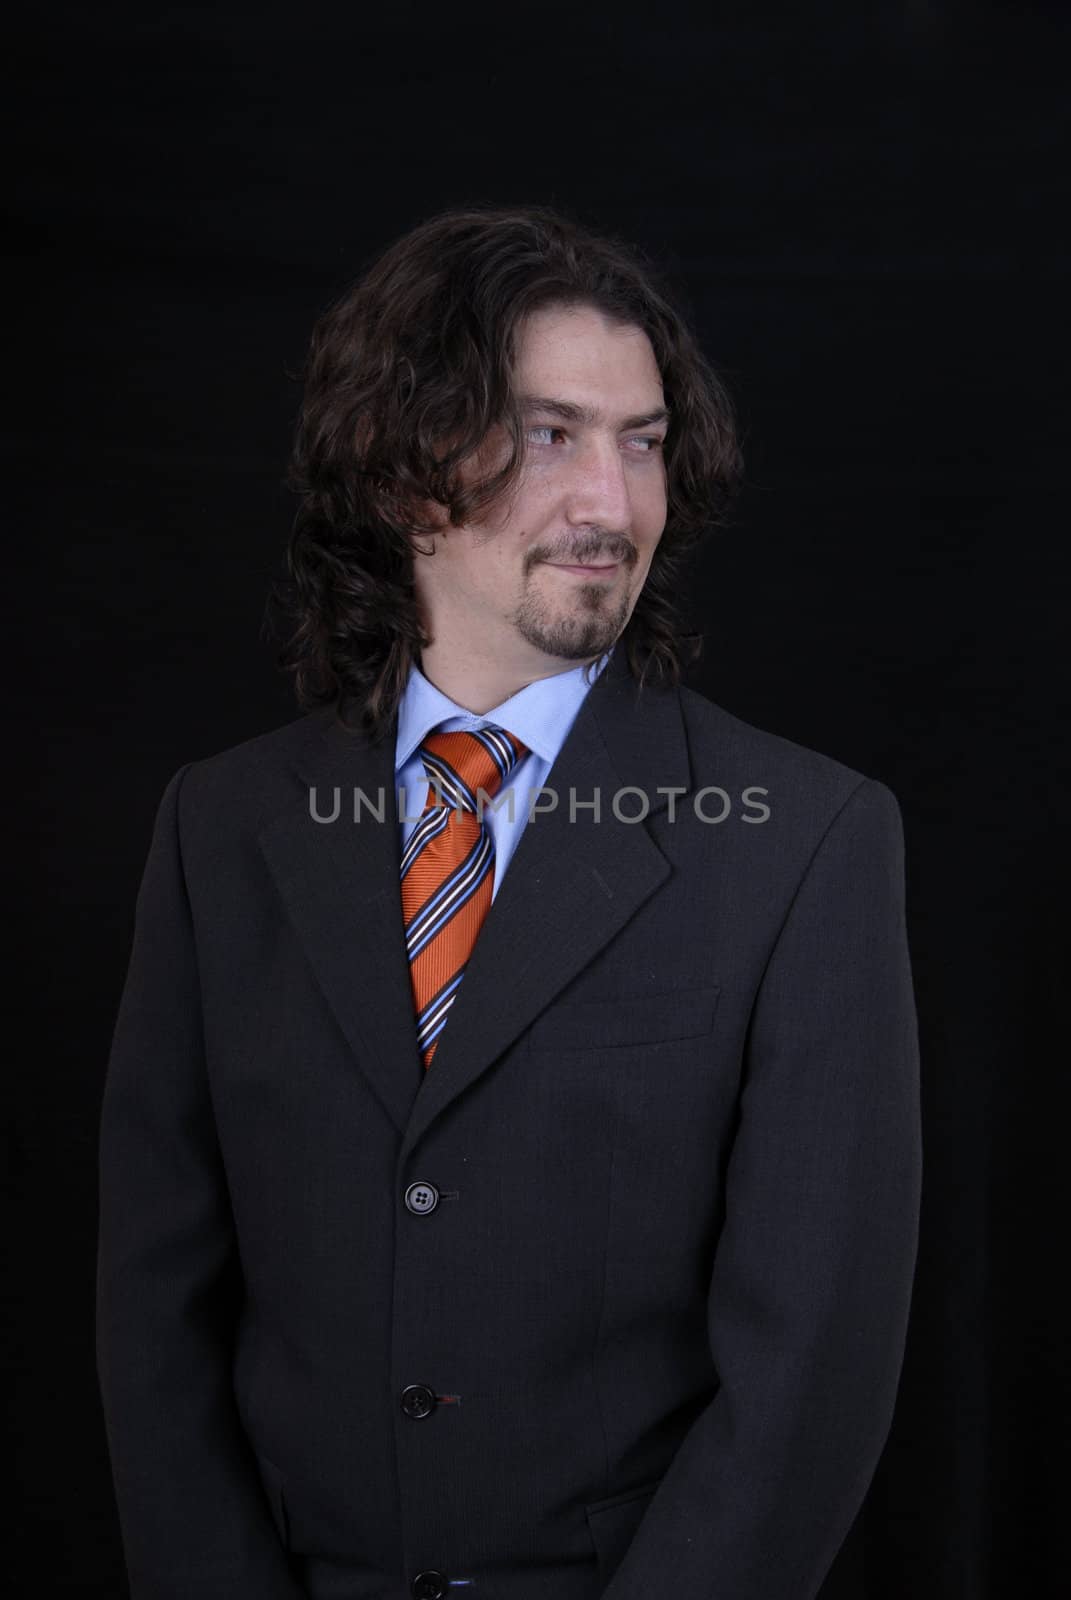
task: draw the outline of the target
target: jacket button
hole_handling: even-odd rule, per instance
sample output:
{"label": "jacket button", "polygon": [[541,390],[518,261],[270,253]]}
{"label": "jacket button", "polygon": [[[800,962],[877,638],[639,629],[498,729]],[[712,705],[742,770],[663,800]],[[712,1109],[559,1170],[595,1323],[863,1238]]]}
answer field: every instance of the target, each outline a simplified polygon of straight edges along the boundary
{"label": "jacket button", "polygon": [[435,1185],[425,1181],[417,1181],[410,1184],[405,1192],[405,1203],[410,1212],[419,1215],[425,1215],[433,1211],[438,1206],[440,1195]]}
{"label": "jacket button", "polygon": [[423,1419],[430,1415],[436,1406],[436,1397],[434,1392],[429,1386],[422,1384],[413,1384],[406,1387],[401,1393],[401,1403],[404,1414],[412,1419]]}
{"label": "jacket button", "polygon": [[412,1581],[410,1590],[414,1600],[446,1600],[448,1592],[448,1582],[444,1574],[434,1569],[428,1569],[417,1574]]}

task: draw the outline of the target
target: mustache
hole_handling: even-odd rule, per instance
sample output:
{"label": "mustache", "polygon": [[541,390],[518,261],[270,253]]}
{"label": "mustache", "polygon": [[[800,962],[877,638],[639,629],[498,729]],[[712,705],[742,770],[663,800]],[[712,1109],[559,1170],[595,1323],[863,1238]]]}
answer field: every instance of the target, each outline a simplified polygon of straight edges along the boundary
{"label": "mustache", "polygon": [[623,562],[630,565],[635,563],[637,556],[635,546],[622,536],[603,533],[593,533],[590,537],[559,549],[533,553],[533,562],[544,561],[559,564],[590,565],[607,564],[611,562]]}

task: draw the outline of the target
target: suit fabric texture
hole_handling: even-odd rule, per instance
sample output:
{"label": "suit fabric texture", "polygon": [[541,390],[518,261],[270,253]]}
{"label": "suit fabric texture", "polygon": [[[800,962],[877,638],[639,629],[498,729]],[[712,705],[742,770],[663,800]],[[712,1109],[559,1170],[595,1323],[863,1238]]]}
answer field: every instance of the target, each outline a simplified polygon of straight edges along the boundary
{"label": "suit fabric texture", "polygon": [[[902,1361],[916,1251],[921,1170],[918,1041],[905,922],[902,823],[885,784],[742,721],[688,688],[637,687],[620,650],[586,696],[547,779],[560,804],[528,825],[478,938],[430,1071],[420,1064],[400,904],[397,810],[354,817],[354,791],[394,798],[394,729],[379,743],[339,726],[329,708],[175,772],[161,799],[137,905],[133,947],[108,1064],[101,1123],[96,1359],[133,1600],[403,1600],[414,1595],[496,1600],[811,1600],[861,1505],[889,1430]],[[341,792],[337,821],[313,820],[310,790]]]}

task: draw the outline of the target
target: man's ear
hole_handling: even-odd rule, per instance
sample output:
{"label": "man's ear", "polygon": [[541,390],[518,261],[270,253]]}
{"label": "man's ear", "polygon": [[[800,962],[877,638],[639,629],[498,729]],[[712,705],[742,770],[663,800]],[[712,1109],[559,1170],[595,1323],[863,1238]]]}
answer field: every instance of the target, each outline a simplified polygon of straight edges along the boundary
{"label": "man's ear", "polygon": [[373,487],[374,502],[384,523],[408,540],[415,555],[433,555],[440,540],[445,539],[450,524],[447,508],[432,499],[417,499],[397,493],[387,483]]}
{"label": "man's ear", "polygon": [[449,523],[449,515],[446,507],[428,498],[418,498],[400,489],[391,479],[370,472],[366,481],[374,509],[387,525],[410,536],[432,536],[444,532]]}
{"label": "man's ear", "polygon": [[440,541],[445,540],[450,523],[446,507],[430,499],[413,503],[410,508],[409,521],[410,536],[414,542],[413,548],[416,554],[433,555]]}
{"label": "man's ear", "polygon": [[353,436],[356,459],[365,470],[375,507],[388,525],[419,537],[444,536],[450,525],[448,507],[429,498],[417,498],[399,489],[389,477],[381,476],[367,466],[375,437],[374,419],[370,413],[364,413],[356,422]]}

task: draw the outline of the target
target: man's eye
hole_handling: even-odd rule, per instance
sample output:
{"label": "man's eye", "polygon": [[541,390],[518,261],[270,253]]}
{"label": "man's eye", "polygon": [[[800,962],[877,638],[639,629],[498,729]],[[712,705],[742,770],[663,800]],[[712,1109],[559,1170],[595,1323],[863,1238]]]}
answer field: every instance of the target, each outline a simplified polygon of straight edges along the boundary
{"label": "man's eye", "polygon": [[663,448],[664,440],[659,436],[637,436],[626,441],[631,446],[642,446],[640,453],[652,453]]}
{"label": "man's eye", "polygon": [[539,444],[549,444],[553,442],[552,438],[539,436],[558,435],[562,433],[562,429],[551,425],[537,425],[527,429],[527,436],[530,441]]}

